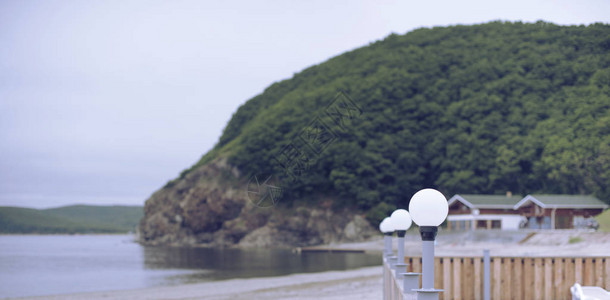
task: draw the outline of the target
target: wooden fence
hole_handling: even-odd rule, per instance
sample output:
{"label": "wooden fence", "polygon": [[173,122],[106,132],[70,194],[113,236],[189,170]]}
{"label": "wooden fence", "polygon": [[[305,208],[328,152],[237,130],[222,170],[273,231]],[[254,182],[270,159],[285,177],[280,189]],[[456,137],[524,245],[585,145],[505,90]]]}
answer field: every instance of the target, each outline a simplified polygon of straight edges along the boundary
{"label": "wooden fence", "polygon": [[[584,286],[597,286],[610,290],[610,257],[491,257],[490,271],[491,289],[491,299],[550,299],[554,300],[571,299],[570,287],[577,282]],[[440,295],[440,299],[447,300],[458,300],[483,299],[484,284],[483,257],[435,257],[435,287],[444,290]],[[421,257],[406,257],[405,261],[410,272],[421,272]]]}

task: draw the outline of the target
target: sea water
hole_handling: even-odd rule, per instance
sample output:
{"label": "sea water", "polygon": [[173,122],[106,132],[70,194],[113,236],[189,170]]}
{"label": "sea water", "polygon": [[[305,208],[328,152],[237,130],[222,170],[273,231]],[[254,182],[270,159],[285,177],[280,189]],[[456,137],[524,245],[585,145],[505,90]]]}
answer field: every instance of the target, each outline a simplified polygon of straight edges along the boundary
{"label": "sea water", "polygon": [[133,289],[236,278],[279,276],[295,273],[350,269],[381,264],[381,255],[358,253],[294,253],[289,249],[219,249],[176,247],[145,247],[135,243],[133,235],[0,235],[0,298],[32,296]]}

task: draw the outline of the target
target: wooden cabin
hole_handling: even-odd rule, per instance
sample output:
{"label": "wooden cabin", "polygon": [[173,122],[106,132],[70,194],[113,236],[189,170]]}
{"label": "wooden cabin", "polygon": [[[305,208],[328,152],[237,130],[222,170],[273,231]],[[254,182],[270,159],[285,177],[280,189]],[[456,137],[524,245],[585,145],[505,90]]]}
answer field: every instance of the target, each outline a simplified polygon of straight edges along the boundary
{"label": "wooden cabin", "polygon": [[609,206],[593,196],[581,195],[528,195],[523,198],[508,193],[504,195],[476,195],[456,194],[448,200],[449,210],[447,221],[447,230],[456,230],[496,229],[509,230],[517,230],[521,228],[538,229],[566,229],[577,228],[589,218],[598,215]]}

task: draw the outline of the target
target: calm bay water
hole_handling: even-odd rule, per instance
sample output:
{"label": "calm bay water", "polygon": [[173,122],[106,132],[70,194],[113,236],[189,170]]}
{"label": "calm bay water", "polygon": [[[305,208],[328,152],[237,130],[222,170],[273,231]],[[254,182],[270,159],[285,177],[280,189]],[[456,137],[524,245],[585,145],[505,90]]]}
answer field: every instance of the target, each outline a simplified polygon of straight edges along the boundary
{"label": "calm bay water", "polygon": [[297,254],[285,249],[217,249],[162,247],[145,247],[133,242],[132,235],[5,235],[0,237],[0,298],[143,288],[164,285],[170,285],[227,279],[284,275],[294,273],[341,270],[381,264],[381,256],[372,254],[346,253],[305,253]]}

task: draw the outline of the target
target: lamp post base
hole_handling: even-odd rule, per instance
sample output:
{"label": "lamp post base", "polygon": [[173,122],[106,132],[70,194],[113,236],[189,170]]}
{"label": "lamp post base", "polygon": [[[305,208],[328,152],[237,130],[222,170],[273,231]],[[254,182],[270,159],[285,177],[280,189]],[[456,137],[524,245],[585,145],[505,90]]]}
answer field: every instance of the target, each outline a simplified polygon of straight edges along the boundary
{"label": "lamp post base", "polygon": [[439,298],[439,293],[443,291],[444,290],[438,289],[416,289],[417,295],[417,300],[438,300]]}
{"label": "lamp post base", "polygon": [[403,289],[404,293],[411,294],[415,294],[414,290],[417,290],[419,286],[419,277],[421,273],[408,272],[406,273],[402,273],[399,275],[403,276]]}
{"label": "lamp post base", "polygon": [[402,263],[397,263],[395,266],[395,276],[398,280],[400,274],[402,273],[406,273],[407,268],[408,264]]}
{"label": "lamp post base", "polygon": [[398,261],[398,258],[395,256],[390,256],[387,258],[391,269],[394,270],[395,270],[396,265]]}

